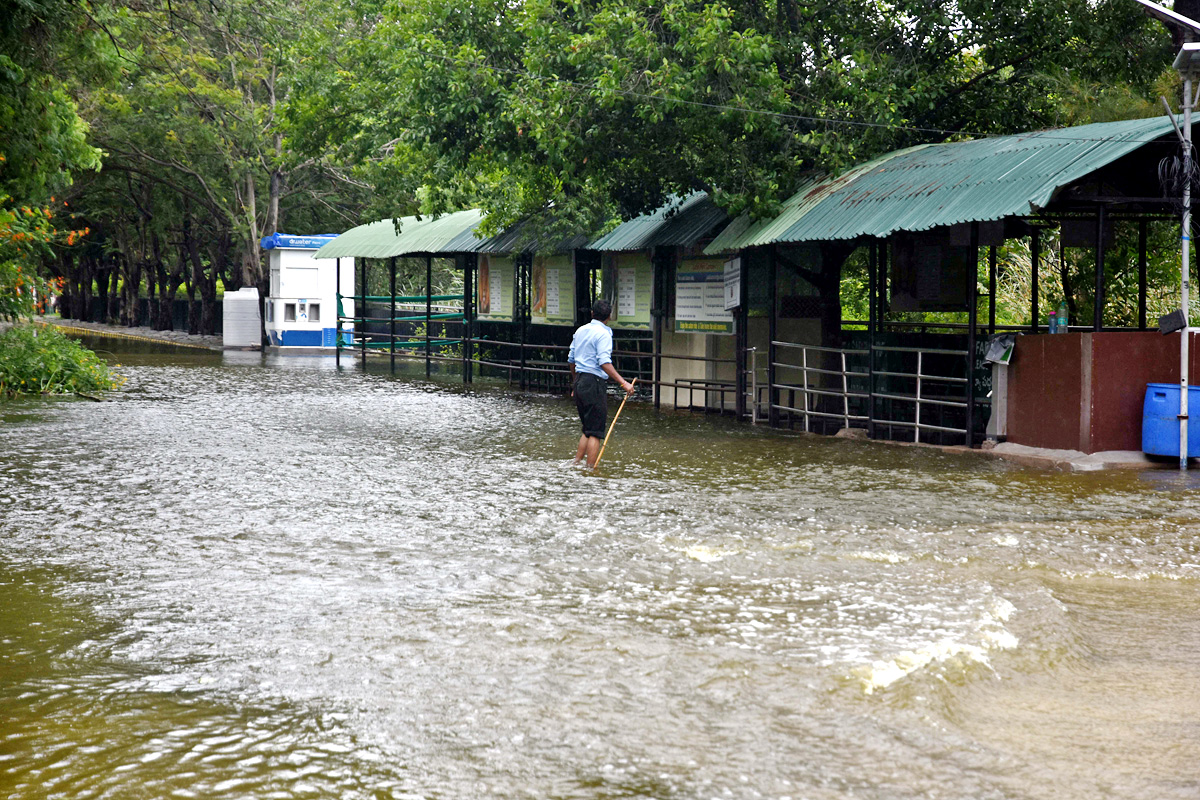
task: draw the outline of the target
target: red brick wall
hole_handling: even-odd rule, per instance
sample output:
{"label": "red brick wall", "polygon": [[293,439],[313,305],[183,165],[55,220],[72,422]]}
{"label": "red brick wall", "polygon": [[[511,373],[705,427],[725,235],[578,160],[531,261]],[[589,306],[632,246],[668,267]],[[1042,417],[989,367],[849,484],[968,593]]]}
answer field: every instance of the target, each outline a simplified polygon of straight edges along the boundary
{"label": "red brick wall", "polygon": [[1008,440],[1019,444],[1057,449],[1080,449],[1080,424],[1079,411],[1082,402],[1081,379],[1082,356],[1081,352],[1082,336],[1075,334],[1058,335],[1030,335],[1018,336],[1009,371],[1008,424]]}
{"label": "red brick wall", "polygon": [[[1163,336],[1155,332],[1112,332],[1019,336],[1009,372],[1008,441],[1029,446],[1079,450],[1089,453],[1110,450],[1141,450],[1142,409],[1147,382],[1178,383],[1180,334]],[[1200,356],[1197,337],[1193,334],[1190,353],[1192,383],[1200,382]]]}

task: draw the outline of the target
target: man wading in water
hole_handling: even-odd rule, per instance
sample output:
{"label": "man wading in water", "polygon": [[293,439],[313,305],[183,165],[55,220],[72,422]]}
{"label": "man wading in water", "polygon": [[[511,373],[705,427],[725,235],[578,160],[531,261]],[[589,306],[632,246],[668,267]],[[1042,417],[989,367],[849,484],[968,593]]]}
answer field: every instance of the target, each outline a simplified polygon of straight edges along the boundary
{"label": "man wading in water", "polygon": [[578,464],[585,456],[588,468],[595,466],[604,436],[607,412],[606,403],[606,380],[610,378],[619,383],[629,396],[635,391],[633,385],[625,381],[612,364],[613,332],[607,325],[612,309],[609,301],[597,300],[592,307],[592,321],[578,328],[573,337],[568,357],[573,387],[572,391],[582,425],[582,432],[574,462]]}

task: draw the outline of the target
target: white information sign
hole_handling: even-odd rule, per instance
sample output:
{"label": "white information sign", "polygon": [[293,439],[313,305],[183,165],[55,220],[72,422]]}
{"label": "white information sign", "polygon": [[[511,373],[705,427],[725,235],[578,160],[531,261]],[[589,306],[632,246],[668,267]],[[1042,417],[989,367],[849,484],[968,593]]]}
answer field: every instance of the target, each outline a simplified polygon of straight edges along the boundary
{"label": "white information sign", "polygon": [[735,257],[725,262],[723,279],[724,289],[724,310],[729,311],[741,305],[741,257]]}
{"label": "white information sign", "polygon": [[634,317],[636,313],[637,279],[637,270],[633,268],[621,268],[617,270],[618,275],[617,300],[617,314],[618,318]]}
{"label": "white information sign", "polygon": [[560,305],[559,272],[559,268],[546,268],[546,316],[549,318],[556,318],[560,316]]}
{"label": "white information sign", "polygon": [[494,315],[501,315],[505,313],[503,299],[501,272],[499,269],[491,269],[489,276],[489,295],[491,299],[490,313]]}
{"label": "white information sign", "polygon": [[684,261],[680,266],[676,276],[675,317],[675,331],[681,333],[728,334],[733,333],[733,316],[725,307],[724,273],[722,261]]}

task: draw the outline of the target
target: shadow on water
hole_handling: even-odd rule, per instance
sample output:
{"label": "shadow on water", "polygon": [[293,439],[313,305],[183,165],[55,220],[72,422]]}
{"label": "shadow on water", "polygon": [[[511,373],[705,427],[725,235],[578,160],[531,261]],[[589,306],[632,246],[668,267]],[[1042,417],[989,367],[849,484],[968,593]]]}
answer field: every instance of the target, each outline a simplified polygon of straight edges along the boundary
{"label": "shadow on water", "polygon": [[1198,656],[1196,483],[1165,474],[1073,474],[1027,471],[974,455],[756,429],[729,419],[627,406],[597,475],[570,466],[579,426],[569,399],[515,393],[499,382],[462,386],[456,372],[426,381],[423,363],[404,362],[400,375],[308,355],[115,353],[130,381],[109,403],[36,402],[6,409],[0,432],[0,582],[8,599],[0,639],[14,656],[1,663],[0,785],[14,798],[105,796],[554,797],[1061,798],[1194,796],[1195,696],[1185,688]]}

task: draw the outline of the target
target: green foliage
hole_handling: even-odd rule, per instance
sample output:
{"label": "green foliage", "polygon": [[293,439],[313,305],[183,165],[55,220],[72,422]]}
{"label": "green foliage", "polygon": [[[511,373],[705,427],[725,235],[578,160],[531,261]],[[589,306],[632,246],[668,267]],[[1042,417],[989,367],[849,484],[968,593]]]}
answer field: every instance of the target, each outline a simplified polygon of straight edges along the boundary
{"label": "green foliage", "polygon": [[0,132],[0,193],[17,198],[17,202],[42,204],[51,194],[69,185],[75,173],[100,167],[100,152],[87,141],[87,126],[81,118],[66,79],[71,75],[91,72],[98,44],[94,31],[88,29],[86,17],[78,13],[76,4],[67,0],[0,0]]}
{"label": "green foliage", "polygon": [[658,207],[670,196],[704,188],[729,212],[769,215],[807,169],[837,170],[887,150],[979,132],[1016,132],[1079,117],[1063,106],[1088,104],[1088,88],[1122,84],[1130,88],[1101,92],[1107,106],[1127,108],[1151,94],[1162,65],[1170,61],[1170,37],[1131,3],[1114,0],[905,0],[881,5],[874,0],[756,3],[734,0],[637,4],[627,0],[534,0],[516,5],[496,0],[460,5],[433,0],[393,0],[344,14],[333,27],[336,70],[323,69],[314,59],[304,85],[320,91],[290,107],[297,143],[315,153],[336,145],[349,157],[369,162],[357,174],[371,180],[390,180],[392,201],[436,214],[474,204],[489,212],[482,232],[493,232],[517,220],[530,219],[529,232],[548,242],[565,232],[592,231]]}
{"label": "green foliage", "polygon": [[[424,258],[410,258],[402,257],[396,259],[396,296],[413,296],[424,295],[426,288],[426,262]],[[460,294],[463,290],[463,273],[455,267],[454,259],[436,258],[432,261],[432,295]],[[367,270],[367,296],[390,296],[391,276],[388,260],[373,260]],[[361,269],[355,268],[355,294],[363,294],[361,285]]]}
{"label": "green foliage", "polygon": [[118,389],[123,383],[123,378],[111,372],[105,362],[73,340],[50,328],[40,328],[31,324],[13,326],[0,334],[0,398],[10,398],[17,395],[48,394],[87,394]]}
{"label": "green foliage", "polygon": [[[132,266],[133,280],[142,268],[177,287],[185,278],[215,287],[215,272],[235,286],[265,282],[260,238],[282,229],[304,233],[338,231],[358,222],[366,191],[364,182],[352,176],[338,153],[310,152],[298,156],[291,142],[316,143],[314,130],[293,126],[284,111],[304,70],[301,40],[327,53],[334,45],[328,19],[341,12],[341,5],[295,0],[239,0],[188,5],[152,0],[108,9],[101,20],[120,49],[119,80],[90,83],[82,92],[96,139],[108,154],[103,172],[85,184],[78,205],[94,229],[103,232],[103,248]],[[297,118],[310,123],[312,116],[298,111]],[[295,100],[303,109],[307,96]]]}

